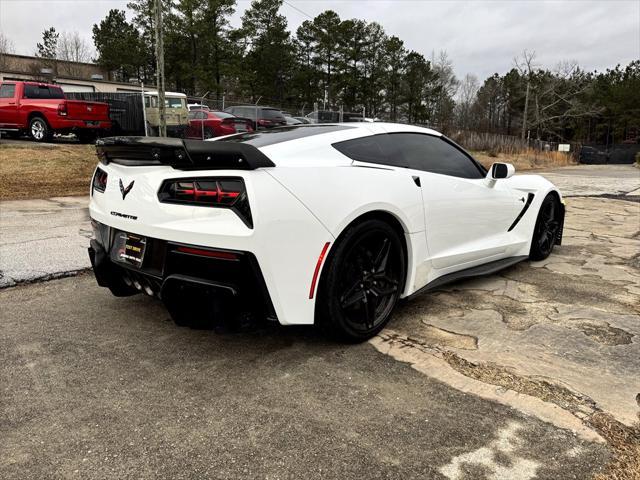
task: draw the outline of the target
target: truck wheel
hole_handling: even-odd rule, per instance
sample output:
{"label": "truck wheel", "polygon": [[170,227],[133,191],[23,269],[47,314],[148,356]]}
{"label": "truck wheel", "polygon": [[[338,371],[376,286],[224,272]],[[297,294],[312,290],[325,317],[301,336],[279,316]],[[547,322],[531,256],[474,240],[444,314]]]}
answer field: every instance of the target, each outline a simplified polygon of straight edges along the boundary
{"label": "truck wheel", "polygon": [[29,134],[32,139],[37,142],[43,142],[48,141],[52,138],[52,133],[46,121],[41,117],[33,117],[30,122],[29,127]]}

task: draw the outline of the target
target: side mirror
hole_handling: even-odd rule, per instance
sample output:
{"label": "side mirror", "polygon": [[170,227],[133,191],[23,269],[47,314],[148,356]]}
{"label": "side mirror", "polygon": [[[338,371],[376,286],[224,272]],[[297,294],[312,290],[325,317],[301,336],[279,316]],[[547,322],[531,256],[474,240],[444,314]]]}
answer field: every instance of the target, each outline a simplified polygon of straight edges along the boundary
{"label": "side mirror", "polygon": [[504,179],[509,178],[514,175],[515,169],[513,165],[509,163],[494,163],[491,167],[487,177],[492,180]]}

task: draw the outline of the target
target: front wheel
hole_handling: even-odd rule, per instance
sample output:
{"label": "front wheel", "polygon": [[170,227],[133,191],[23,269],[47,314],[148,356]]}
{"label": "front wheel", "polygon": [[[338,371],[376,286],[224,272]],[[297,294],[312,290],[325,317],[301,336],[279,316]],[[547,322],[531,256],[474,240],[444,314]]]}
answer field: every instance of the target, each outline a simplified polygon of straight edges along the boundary
{"label": "front wheel", "polygon": [[52,133],[47,123],[43,118],[39,117],[33,117],[29,124],[29,134],[32,139],[37,142],[44,142],[50,140],[52,136]]}
{"label": "front wheel", "polygon": [[327,261],[318,292],[317,315],[319,323],[340,339],[351,342],[360,342],[375,336],[387,323],[402,291],[406,269],[404,252],[400,236],[388,223],[377,219],[369,219],[348,228],[334,247]]}
{"label": "front wheel", "polygon": [[543,201],[540,208],[533,233],[530,255],[530,260],[544,260],[550,255],[556,242],[561,225],[560,216],[560,206],[557,197],[549,193]]}

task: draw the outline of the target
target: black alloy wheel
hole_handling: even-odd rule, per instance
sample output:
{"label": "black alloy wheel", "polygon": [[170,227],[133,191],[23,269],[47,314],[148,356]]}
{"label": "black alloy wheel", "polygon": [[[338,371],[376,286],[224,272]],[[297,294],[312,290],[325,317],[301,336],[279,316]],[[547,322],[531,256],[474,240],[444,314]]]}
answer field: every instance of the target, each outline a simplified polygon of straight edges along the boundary
{"label": "black alloy wheel", "polygon": [[363,341],[376,335],[387,323],[403,289],[406,269],[404,252],[400,237],[390,225],[380,220],[370,219],[348,228],[335,247],[327,262],[321,283],[318,299],[319,320],[335,335],[344,340],[354,342]]}
{"label": "black alloy wheel", "polygon": [[560,227],[560,206],[557,197],[550,193],[543,201],[539,211],[533,235],[530,256],[531,260],[542,260],[547,258],[552,251],[555,244]]}

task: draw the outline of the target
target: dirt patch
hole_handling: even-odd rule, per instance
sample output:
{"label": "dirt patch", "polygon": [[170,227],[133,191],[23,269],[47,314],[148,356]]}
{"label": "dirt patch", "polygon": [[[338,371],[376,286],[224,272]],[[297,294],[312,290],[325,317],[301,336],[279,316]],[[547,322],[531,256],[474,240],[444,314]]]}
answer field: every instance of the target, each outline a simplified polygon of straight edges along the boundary
{"label": "dirt patch", "polygon": [[94,145],[66,145],[36,146],[8,144],[0,146],[0,200],[9,200],[39,198],[47,198],[61,196],[88,195],[91,178],[97,162]]}
{"label": "dirt patch", "polygon": [[610,415],[600,412],[591,416],[588,421],[591,427],[598,431],[611,447],[614,453],[612,460],[607,465],[604,472],[596,475],[593,480],[636,480],[640,479],[640,420],[632,427],[628,427],[616,421]]}
{"label": "dirt patch", "polygon": [[596,342],[606,345],[614,346],[630,344],[634,335],[622,329],[610,326],[608,323],[600,324],[586,320],[584,321],[578,321],[575,326],[580,331]]}
{"label": "dirt patch", "polygon": [[424,326],[419,333],[423,341],[440,345],[466,350],[477,350],[477,338],[473,336],[461,334],[443,329],[424,322]]}

